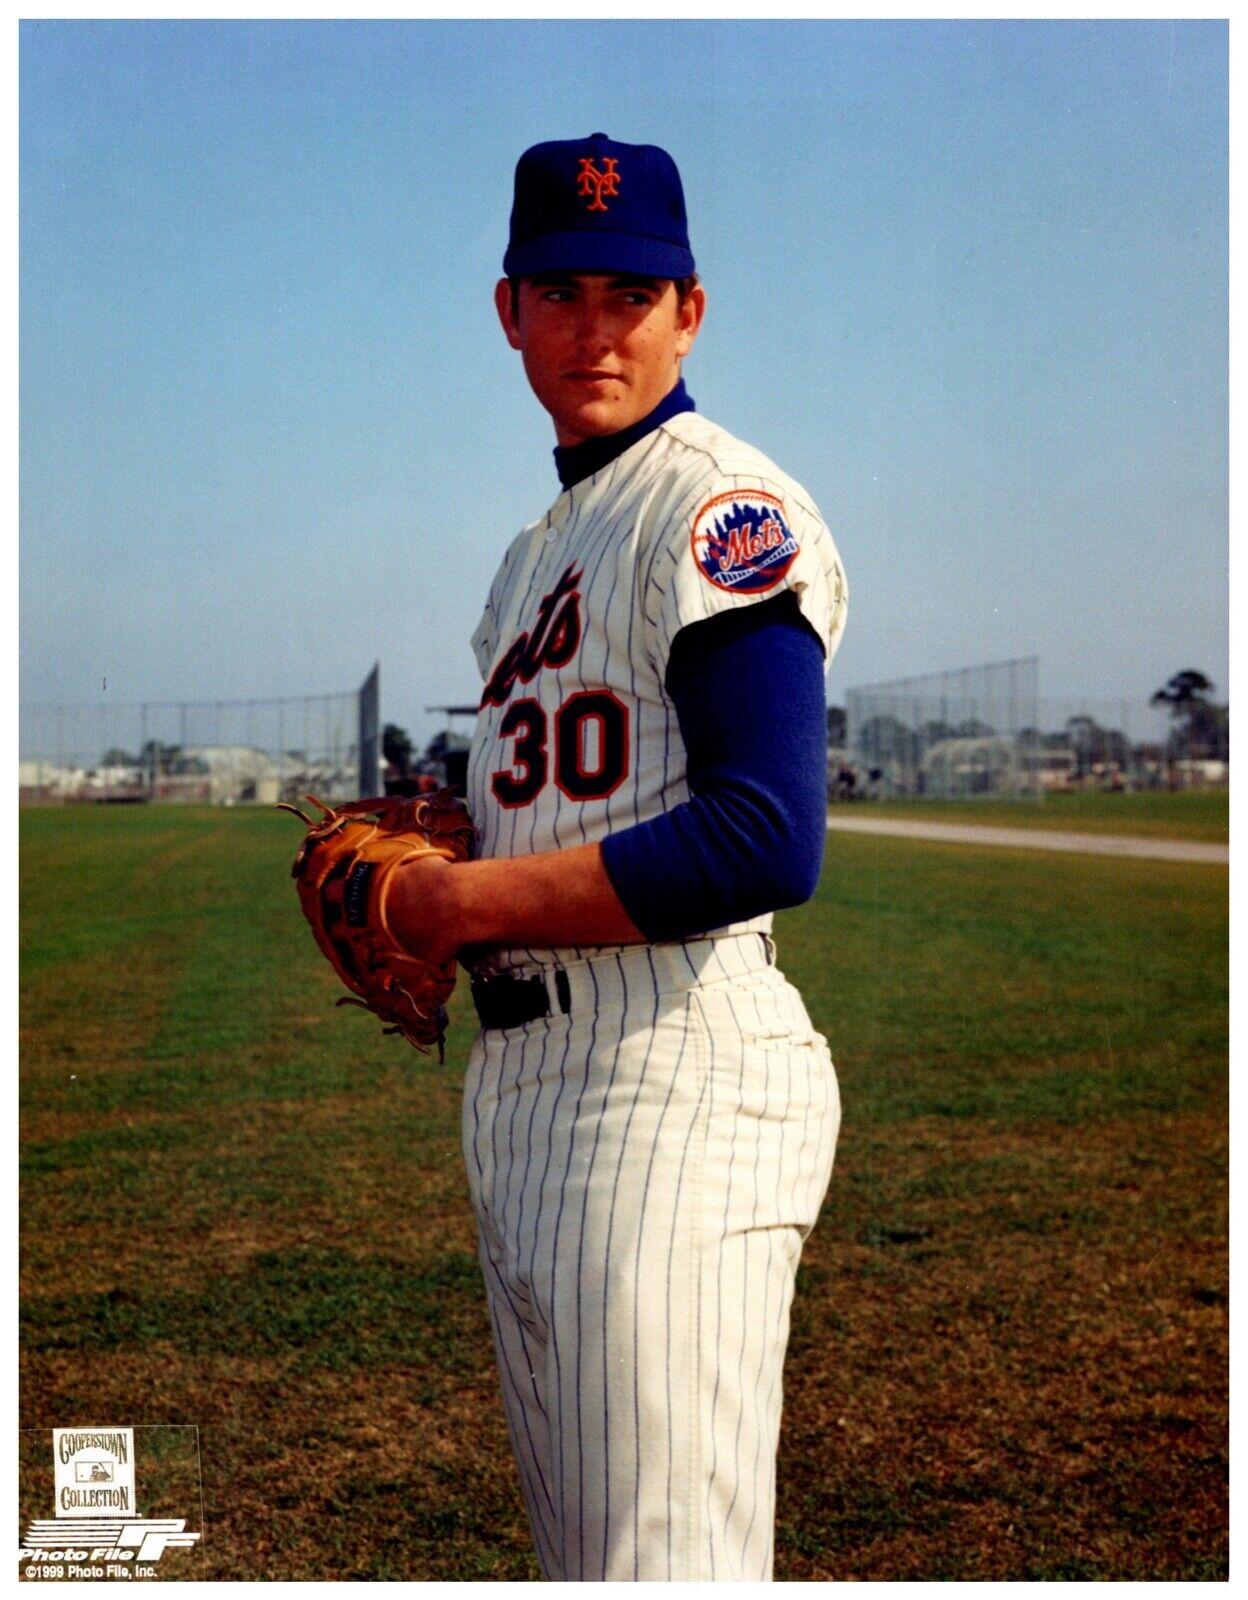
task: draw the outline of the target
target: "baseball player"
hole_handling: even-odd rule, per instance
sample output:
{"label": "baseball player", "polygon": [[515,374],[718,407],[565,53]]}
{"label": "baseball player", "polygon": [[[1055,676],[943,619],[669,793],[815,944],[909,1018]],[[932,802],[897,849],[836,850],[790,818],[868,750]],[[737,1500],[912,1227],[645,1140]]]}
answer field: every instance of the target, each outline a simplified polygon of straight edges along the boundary
{"label": "baseball player", "polygon": [[838,1088],[825,1041],[775,964],[770,912],[814,893],[826,835],[825,672],[845,625],[846,583],[833,541],[808,493],[762,454],[698,414],[680,376],[707,305],[690,250],[681,181],[668,153],[595,135],[534,146],[520,158],[497,313],[555,430],[561,493],[507,548],[472,641],[484,684],[467,778],[480,858],[461,865],[430,857],[397,872],[389,905],[393,929],[416,952],[469,965],[481,1027],[466,1074],[463,1140],[506,1413],[539,1562],[550,1580],[770,1579],[782,1368],[797,1261],[829,1182],[839,1119]]}

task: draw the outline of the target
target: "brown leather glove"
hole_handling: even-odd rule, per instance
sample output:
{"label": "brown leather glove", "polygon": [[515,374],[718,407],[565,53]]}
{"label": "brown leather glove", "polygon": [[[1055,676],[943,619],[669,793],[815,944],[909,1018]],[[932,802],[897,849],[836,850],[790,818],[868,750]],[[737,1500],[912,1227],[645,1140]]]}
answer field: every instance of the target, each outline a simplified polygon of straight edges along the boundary
{"label": "brown leather glove", "polygon": [[302,908],[320,948],[356,999],[344,996],[337,1003],[358,1005],[370,1010],[419,1049],[427,1051],[436,1043],[441,1060],[447,1019],[446,1006],[456,980],[456,962],[437,964],[410,954],[392,935],[386,917],[387,888],[397,866],[431,852],[460,863],[473,855],[474,831],[465,804],[446,789],[430,795],[365,799],[330,808],[313,796],[305,797],[325,814],[317,821],[295,806],[281,803],[310,826],[292,866]]}

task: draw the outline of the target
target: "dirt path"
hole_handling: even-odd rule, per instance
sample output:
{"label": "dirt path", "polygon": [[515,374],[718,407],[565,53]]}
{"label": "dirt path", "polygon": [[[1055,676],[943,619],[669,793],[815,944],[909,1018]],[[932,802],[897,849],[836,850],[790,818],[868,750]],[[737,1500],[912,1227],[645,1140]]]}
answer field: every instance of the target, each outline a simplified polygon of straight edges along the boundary
{"label": "dirt path", "polygon": [[1219,864],[1229,864],[1229,846],[1225,844],[1079,832],[850,816],[831,814],[826,821],[829,831],[864,833],[945,842]]}

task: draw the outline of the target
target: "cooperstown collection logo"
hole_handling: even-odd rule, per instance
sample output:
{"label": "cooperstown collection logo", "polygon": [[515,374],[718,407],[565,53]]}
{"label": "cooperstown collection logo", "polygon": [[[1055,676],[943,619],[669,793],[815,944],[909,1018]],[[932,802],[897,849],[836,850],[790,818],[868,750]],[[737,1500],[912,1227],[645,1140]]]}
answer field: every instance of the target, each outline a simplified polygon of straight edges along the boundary
{"label": "cooperstown collection logo", "polygon": [[692,552],[700,572],[711,585],[728,592],[755,595],[769,591],[782,581],[799,552],[798,542],[787,523],[784,505],[780,497],[761,489],[723,491],[705,503],[695,516],[691,532]]}
{"label": "cooperstown collection logo", "polygon": [[132,1429],[86,1430],[53,1430],[56,1502],[56,1517],[92,1518],[134,1514],[135,1477]]}
{"label": "cooperstown collection logo", "polygon": [[155,1565],[167,1549],[193,1547],[202,1535],[186,1531],[184,1518],[143,1518],[136,1514],[134,1428],[53,1429],[53,1453],[55,1492],[54,1517],[31,1521],[17,1555],[27,1578],[41,1579],[155,1577]]}

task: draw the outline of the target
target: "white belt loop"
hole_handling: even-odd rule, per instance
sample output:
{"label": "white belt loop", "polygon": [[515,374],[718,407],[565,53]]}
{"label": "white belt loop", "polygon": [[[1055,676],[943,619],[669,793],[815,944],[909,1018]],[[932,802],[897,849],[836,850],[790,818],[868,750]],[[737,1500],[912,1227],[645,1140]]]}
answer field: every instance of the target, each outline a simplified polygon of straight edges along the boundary
{"label": "white belt loop", "polygon": [[559,966],[541,969],[550,1005],[550,1016],[568,1015],[573,1007],[571,986],[568,968]]}

